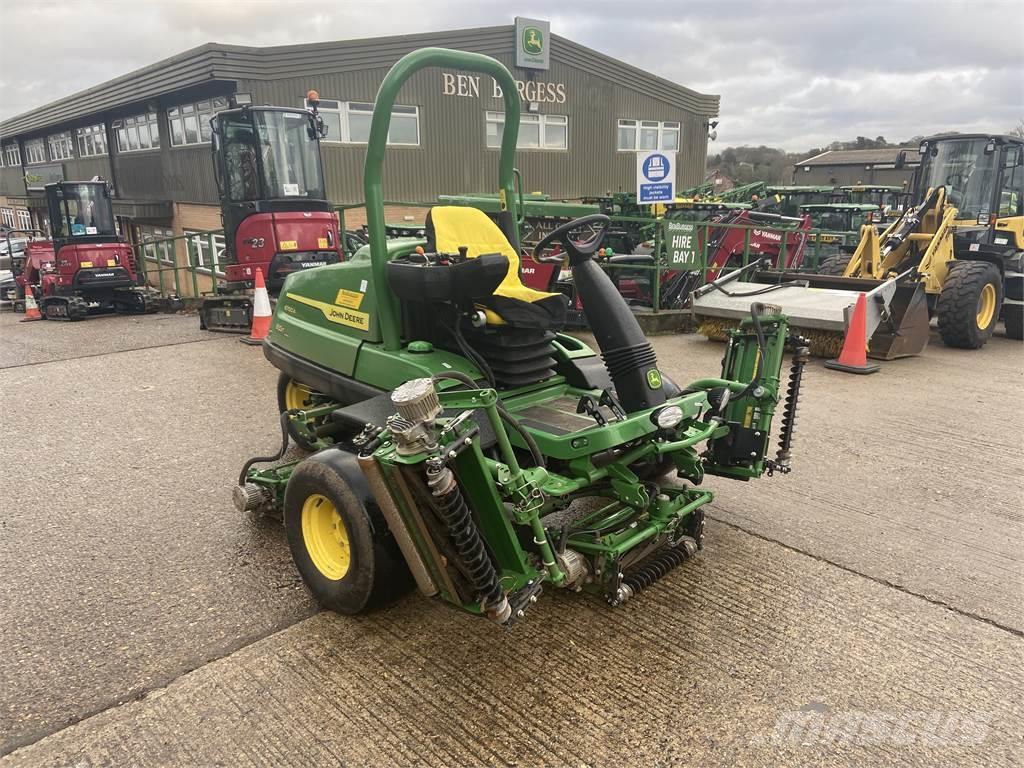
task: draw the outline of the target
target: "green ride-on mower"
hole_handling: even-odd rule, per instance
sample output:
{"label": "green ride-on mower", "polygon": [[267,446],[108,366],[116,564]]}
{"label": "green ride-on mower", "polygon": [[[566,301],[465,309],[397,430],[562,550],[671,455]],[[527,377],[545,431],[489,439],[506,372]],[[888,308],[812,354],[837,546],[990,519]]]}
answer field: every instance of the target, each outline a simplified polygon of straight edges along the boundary
{"label": "green ride-on mower", "polygon": [[[632,313],[592,257],[601,246],[611,221],[600,213],[560,225],[535,247],[538,258],[556,241],[568,259],[601,353],[559,330],[567,309],[564,296],[526,288],[520,280],[513,163],[521,108],[515,82],[503,64],[484,55],[431,48],[410,53],[396,64],[382,83],[374,106],[364,177],[370,243],[349,261],[287,276],[263,353],[282,373],[282,446],[276,456],[253,458],[243,468],[233,495],[239,511],[283,513],[289,546],[298,570],[319,604],[342,613],[357,613],[389,600],[410,587],[503,625],[521,619],[546,586],[593,592],[618,606],[700,550],[709,491],[699,487],[706,474],[742,480],[788,470],[794,413],[806,351],[774,307],[754,304],[749,318],[731,333],[720,377],[700,379],[681,389],[666,377]],[[392,107],[402,84],[414,73],[431,65],[489,74],[502,89],[506,112],[499,163],[499,224],[474,207],[438,206],[429,211],[425,240],[386,240],[381,174]],[[258,469],[284,457],[290,433],[315,453],[301,460]],[[786,400],[776,457],[767,458],[772,417],[781,398]],[[787,344],[795,348],[789,386],[780,392],[780,373]],[[571,235],[580,231],[595,233],[582,243]]]}

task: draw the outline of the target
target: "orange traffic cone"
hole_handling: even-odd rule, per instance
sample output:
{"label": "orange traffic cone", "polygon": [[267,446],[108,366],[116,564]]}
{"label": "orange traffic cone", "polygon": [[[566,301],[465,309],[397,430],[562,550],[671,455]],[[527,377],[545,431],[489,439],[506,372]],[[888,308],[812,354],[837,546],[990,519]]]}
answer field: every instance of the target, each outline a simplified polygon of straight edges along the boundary
{"label": "orange traffic cone", "polygon": [[867,363],[866,312],[867,307],[865,294],[861,293],[858,298],[848,325],[842,349],[839,358],[825,361],[825,367],[830,369],[859,374],[869,374],[879,371],[879,364]]}
{"label": "orange traffic cone", "polygon": [[44,319],[36,302],[34,296],[31,286],[26,286],[25,297],[25,317],[19,322],[29,322]]}
{"label": "orange traffic cone", "polygon": [[272,315],[270,302],[261,268],[256,268],[252,326],[250,336],[242,339],[243,342],[252,345],[259,345],[268,334]]}

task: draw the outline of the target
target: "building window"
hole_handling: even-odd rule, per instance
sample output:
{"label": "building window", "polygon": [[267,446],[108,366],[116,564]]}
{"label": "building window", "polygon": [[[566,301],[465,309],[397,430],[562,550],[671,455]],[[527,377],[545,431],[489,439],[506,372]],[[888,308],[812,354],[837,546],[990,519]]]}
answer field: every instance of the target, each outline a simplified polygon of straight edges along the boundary
{"label": "building window", "polygon": [[74,157],[71,135],[70,131],[57,134],[48,137],[50,160],[55,161],[70,159]]}
{"label": "building window", "polygon": [[175,264],[175,243],[170,239],[174,237],[172,230],[154,227],[140,227],[140,235],[143,246],[143,252],[147,260],[171,264]]}
{"label": "building window", "polygon": [[[212,270],[218,275],[224,274],[221,268],[221,259],[225,246],[224,234],[218,234],[210,235],[191,230],[185,230],[184,234],[189,237],[188,244],[190,263],[195,264],[200,271],[208,272]],[[211,237],[213,242],[211,247]]]}
{"label": "building window", "polygon": [[[568,117],[563,115],[521,114],[517,144],[517,149],[566,150],[568,146]],[[486,112],[486,147],[491,148],[500,148],[501,137],[504,126],[504,112]]]}
{"label": "building window", "polygon": [[[368,142],[373,109],[373,103],[349,102],[321,99],[318,106],[318,111],[328,129],[325,141],[334,142],[364,144]],[[418,106],[395,105],[392,110],[387,143],[391,145],[404,146],[418,146],[420,142],[419,125],[419,110]],[[304,102],[307,109],[310,108],[308,102]]]}
{"label": "building window", "polygon": [[17,143],[11,143],[4,146],[4,151],[7,167],[19,167],[21,163],[20,149]]}
{"label": "building window", "polygon": [[16,211],[18,224],[18,228],[27,230],[32,228],[32,222],[30,212],[25,209],[20,209]]}
{"label": "building window", "polygon": [[117,148],[119,153],[155,149],[160,148],[160,141],[156,112],[150,112],[114,121],[112,125],[116,133]]}
{"label": "building window", "polygon": [[212,134],[210,121],[214,114],[227,108],[226,98],[218,97],[213,99],[187,104],[179,105],[168,110],[168,120],[170,131],[170,141],[172,146],[183,146],[199,144],[209,142]]}
{"label": "building window", "polygon": [[0,208],[0,218],[2,221],[3,225],[9,228],[14,228],[14,213],[13,209],[4,207],[6,208]]}
{"label": "building window", "polygon": [[625,119],[619,119],[617,125],[617,150],[622,151],[653,151],[657,150],[674,152],[679,150],[680,128],[680,123]]}
{"label": "building window", "polygon": [[76,131],[79,154],[80,158],[107,155],[105,127],[103,123],[80,128]]}
{"label": "building window", "polygon": [[42,138],[25,141],[26,164],[31,165],[45,163],[47,160],[45,143]]}

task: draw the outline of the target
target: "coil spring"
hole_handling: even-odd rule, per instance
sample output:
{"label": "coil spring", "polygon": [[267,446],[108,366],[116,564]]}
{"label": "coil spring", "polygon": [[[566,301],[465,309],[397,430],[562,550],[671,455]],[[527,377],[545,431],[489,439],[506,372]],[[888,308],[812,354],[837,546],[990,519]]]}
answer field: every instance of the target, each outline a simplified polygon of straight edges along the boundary
{"label": "coil spring", "polygon": [[624,577],[622,582],[623,586],[628,588],[630,596],[645,589],[677,567],[690,557],[696,549],[696,544],[690,540],[684,542],[677,546],[667,548]]}
{"label": "coil spring", "polygon": [[801,345],[797,347],[794,353],[785,397],[778,442],[779,446],[776,456],[776,463],[785,466],[791,458],[791,448],[795,427],[799,395],[804,367],[809,358],[809,347]]}
{"label": "coil spring", "polygon": [[485,548],[478,530],[471,517],[469,509],[450,469],[444,467],[436,468],[428,465],[427,480],[436,497],[436,508],[446,526],[474,590],[478,593],[485,608],[494,608],[505,601],[504,593],[499,583],[496,571]]}

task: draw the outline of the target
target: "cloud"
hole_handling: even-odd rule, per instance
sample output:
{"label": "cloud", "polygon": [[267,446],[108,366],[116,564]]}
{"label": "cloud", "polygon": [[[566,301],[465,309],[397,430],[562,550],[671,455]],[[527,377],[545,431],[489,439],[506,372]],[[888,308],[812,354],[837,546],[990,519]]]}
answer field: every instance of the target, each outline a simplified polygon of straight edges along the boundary
{"label": "cloud", "polygon": [[855,3],[806,2],[802,0],[635,3],[598,0],[564,0],[558,3],[528,2],[513,6],[491,0],[408,1],[398,0],[320,4],[294,0],[104,0],[38,0],[5,5],[4,45],[0,52],[0,117],[8,117],[208,41],[259,46],[369,37],[511,23],[512,14],[551,19],[554,32],[696,90],[723,96],[717,147],[741,144],[769,144],[796,151],[860,135],[896,140],[943,130],[1008,130],[1024,117],[1024,48],[1020,44],[1020,0],[991,0],[983,6],[961,0],[910,2],[865,0]]}

